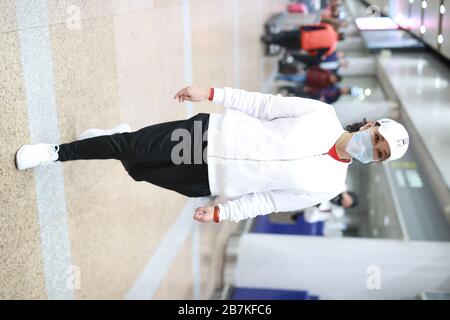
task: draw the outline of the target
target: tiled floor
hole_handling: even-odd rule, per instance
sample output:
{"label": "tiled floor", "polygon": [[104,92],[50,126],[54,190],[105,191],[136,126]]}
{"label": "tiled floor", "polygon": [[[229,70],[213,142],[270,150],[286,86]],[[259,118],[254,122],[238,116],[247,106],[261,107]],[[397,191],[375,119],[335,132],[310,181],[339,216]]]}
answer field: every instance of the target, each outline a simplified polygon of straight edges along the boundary
{"label": "tiled floor", "polygon": [[[29,3],[22,0],[0,0],[0,131],[3,137],[0,141],[0,298],[47,299],[52,268],[44,265],[43,253],[53,249],[43,245],[37,205],[34,171],[20,172],[14,169],[14,155],[19,145],[31,142],[21,47],[20,36],[34,30],[49,30],[59,136],[59,143],[71,141],[83,130],[90,127],[109,128],[119,122],[129,123],[134,130],[147,125],[186,117],[186,107],[173,102],[172,95],[185,84],[186,72],[191,67],[193,82],[202,86],[238,86],[257,91],[273,69],[274,61],[262,57],[262,49],[258,39],[265,19],[272,13],[282,10],[286,1],[278,0],[190,0],[139,0],[76,1],[34,0]],[[104,298],[124,298],[180,214],[188,199],[180,195],[146,183],[135,183],[115,160],[101,161],[78,161],[63,164],[64,191],[68,222],[71,261],[81,272],[80,287],[73,290],[76,299]],[[200,298],[208,298],[221,280],[221,259],[227,236],[236,229],[236,224],[225,223],[218,225],[199,225],[199,255],[193,251],[194,232],[192,226],[181,247],[174,247],[176,255],[154,294],[144,298],[198,298],[194,293],[195,282],[201,283]],[[49,19],[27,20],[27,14],[35,10],[37,4],[46,8]],[[194,106],[193,113],[221,111],[218,106],[202,103]],[[191,66],[186,65],[186,41],[189,30],[192,57]],[[20,25],[16,20],[17,8],[25,12]],[[200,274],[194,274],[194,259],[199,259]],[[190,29],[186,31],[186,15],[190,16]],[[52,223],[58,226],[60,220],[56,218]]]}

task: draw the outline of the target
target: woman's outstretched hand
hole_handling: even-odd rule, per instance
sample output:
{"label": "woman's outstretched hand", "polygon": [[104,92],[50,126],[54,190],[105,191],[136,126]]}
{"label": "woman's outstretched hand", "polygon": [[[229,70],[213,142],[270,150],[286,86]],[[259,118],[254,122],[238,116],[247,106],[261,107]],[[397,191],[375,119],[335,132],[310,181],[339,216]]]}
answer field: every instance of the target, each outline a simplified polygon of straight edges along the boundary
{"label": "woman's outstretched hand", "polygon": [[182,89],[178,92],[175,94],[174,99],[178,99],[180,103],[185,101],[200,102],[209,98],[209,91],[195,86],[189,86]]}
{"label": "woman's outstretched hand", "polygon": [[200,207],[195,210],[194,219],[201,222],[206,223],[212,222],[214,219],[214,206],[209,206],[207,207]]}

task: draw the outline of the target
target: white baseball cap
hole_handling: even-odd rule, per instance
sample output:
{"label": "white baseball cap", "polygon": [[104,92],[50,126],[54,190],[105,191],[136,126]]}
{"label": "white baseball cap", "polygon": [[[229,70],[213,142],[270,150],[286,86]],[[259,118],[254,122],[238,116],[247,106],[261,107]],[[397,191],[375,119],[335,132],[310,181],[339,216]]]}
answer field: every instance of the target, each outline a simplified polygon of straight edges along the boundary
{"label": "white baseball cap", "polygon": [[408,133],[403,125],[391,119],[386,118],[375,121],[380,124],[378,129],[379,133],[385,138],[390,148],[390,156],[386,159],[381,162],[385,164],[391,161],[396,160],[402,157],[406,152],[408,148],[409,144],[409,137]]}

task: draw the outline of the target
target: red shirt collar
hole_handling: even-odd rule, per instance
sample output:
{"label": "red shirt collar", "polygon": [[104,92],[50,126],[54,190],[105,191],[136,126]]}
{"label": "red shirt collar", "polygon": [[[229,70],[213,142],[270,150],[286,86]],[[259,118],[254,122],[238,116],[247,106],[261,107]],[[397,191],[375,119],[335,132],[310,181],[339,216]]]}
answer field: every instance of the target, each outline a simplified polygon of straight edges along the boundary
{"label": "red shirt collar", "polygon": [[336,149],[336,144],[334,144],[331,148],[328,153],[331,157],[338,161],[346,163],[348,163],[352,161],[348,159],[341,159],[338,155]]}

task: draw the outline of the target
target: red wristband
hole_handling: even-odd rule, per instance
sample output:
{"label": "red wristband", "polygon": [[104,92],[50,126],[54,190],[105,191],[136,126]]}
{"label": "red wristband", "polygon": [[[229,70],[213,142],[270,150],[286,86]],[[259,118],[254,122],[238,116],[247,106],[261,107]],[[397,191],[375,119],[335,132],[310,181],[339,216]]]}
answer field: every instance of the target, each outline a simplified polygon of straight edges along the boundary
{"label": "red wristband", "polygon": [[216,205],[214,208],[214,217],[213,219],[215,223],[219,223],[220,222],[220,218],[219,216],[220,210],[218,206]]}
{"label": "red wristband", "polygon": [[211,101],[213,100],[214,94],[214,88],[210,88],[210,94],[208,100]]}

